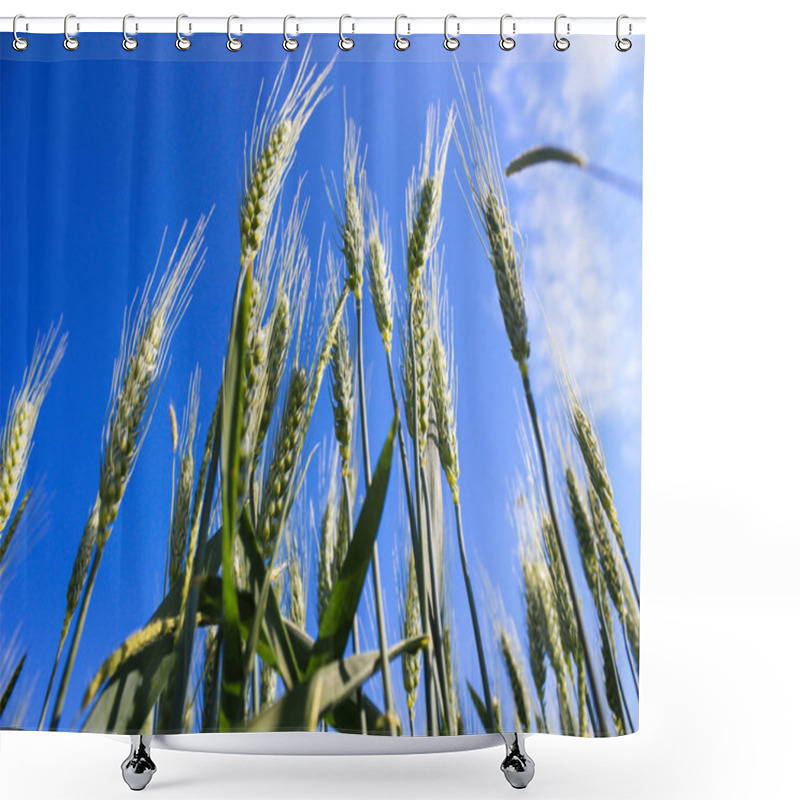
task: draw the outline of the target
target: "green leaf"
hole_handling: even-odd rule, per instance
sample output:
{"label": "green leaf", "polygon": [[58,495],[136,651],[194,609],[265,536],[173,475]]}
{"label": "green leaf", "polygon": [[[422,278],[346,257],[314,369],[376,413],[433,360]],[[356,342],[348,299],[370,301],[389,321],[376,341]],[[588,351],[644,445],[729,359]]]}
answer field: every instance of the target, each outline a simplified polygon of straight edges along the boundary
{"label": "green leaf", "polygon": [[[135,735],[144,732],[152,709],[161,693],[165,690],[175,665],[174,638],[168,637],[159,640],[124,661],[110,678],[94,703],[82,727],[84,731]],[[179,730],[161,732],[184,732]]]}
{"label": "green leaf", "polygon": [[486,732],[494,732],[490,727],[488,715],[486,707],[484,703],[469,681],[467,681],[467,685],[470,696],[474,705],[480,721]]}
{"label": "green leaf", "polygon": [[24,654],[15,668],[7,685],[0,696],[0,717],[1,719],[10,699],[13,691],[18,680],[28,654]]}
{"label": "green leaf", "polygon": [[[342,732],[361,733],[360,709],[354,697],[345,699],[325,715],[326,722],[333,728]],[[220,610],[221,580],[217,577],[205,578],[200,594],[201,599],[199,609],[202,618],[201,625],[215,624],[219,618]],[[299,675],[304,673],[308,665],[314,642],[306,632],[286,619],[281,619],[290,646],[298,664]],[[248,592],[239,592],[239,605],[242,629],[248,629],[252,623],[252,617],[255,607],[252,595]],[[383,713],[375,704],[366,697],[361,697],[369,730],[380,730],[380,723]],[[281,666],[265,636],[260,636],[257,651],[264,663],[280,671]],[[264,634],[269,626],[266,620],[262,620],[261,630]]]}
{"label": "green leaf", "polygon": [[582,168],[586,166],[586,160],[580,156],[564,149],[551,146],[540,146],[529,150],[511,161],[504,172],[507,177],[517,173],[528,167],[547,162],[552,161],[576,165]]}
{"label": "green leaf", "polygon": [[[317,728],[320,718],[348,697],[380,669],[381,657],[379,650],[370,653],[354,655],[342,660],[329,663],[314,671],[308,679],[287,693],[253,719],[247,727],[247,731],[313,731]],[[425,637],[420,636],[403,641],[390,649],[388,654],[390,661],[405,652],[415,652],[425,643]]]}
{"label": "green leaf", "polygon": [[252,268],[248,266],[244,273],[237,310],[225,365],[223,389],[221,458],[222,512],[223,521],[222,532],[222,683],[220,717],[221,732],[230,731],[240,724],[244,715],[244,701],[243,694],[244,678],[241,634],[233,562],[239,509],[240,453],[244,395],[244,366],[249,318],[252,281]]}
{"label": "green leaf", "polygon": [[22,516],[30,498],[32,490],[28,489],[18,506],[18,508],[0,543],[0,565],[2,565],[3,560],[9,550],[11,542],[21,520]]}
{"label": "green leaf", "polygon": [[[221,404],[222,387],[220,387],[203,458],[201,473],[196,490],[195,504],[202,500],[194,562],[181,633],[176,644],[176,665],[171,699],[169,703],[169,726],[175,730],[181,727],[185,718],[185,709],[194,641],[196,612],[198,601],[198,587],[195,578],[204,572],[200,567],[208,562],[205,552],[212,508],[221,443],[221,426],[219,416],[219,408]],[[216,564],[212,570],[216,575],[221,557],[220,551],[216,556]],[[184,599],[182,593],[178,601],[183,609]]]}
{"label": "green leaf", "polygon": [[[265,633],[269,645],[275,657],[275,665],[288,689],[293,686],[300,680],[300,674],[292,647],[286,631],[280,609],[280,601],[271,583],[265,588],[268,593],[264,610],[264,620],[256,624],[254,616],[256,608],[250,612],[251,623],[249,629],[242,635],[247,642],[244,664],[245,673],[253,669],[254,656],[261,631]],[[266,572],[253,526],[248,515],[244,513],[239,530],[239,536],[244,555],[246,570],[250,572],[252,592],[254,598],[260,587],[265,586]]]}
{"label": "green leaf", "polygon": [[372,482],[368,489],[345,559],[319,626],[319,631],[305,675],[307,679],[318,668],[342,657],[352,630],[353,623],[367,573],[373,554],[373,549],[378,533],[390,475],[398,417],[395,416],[381,453]]}

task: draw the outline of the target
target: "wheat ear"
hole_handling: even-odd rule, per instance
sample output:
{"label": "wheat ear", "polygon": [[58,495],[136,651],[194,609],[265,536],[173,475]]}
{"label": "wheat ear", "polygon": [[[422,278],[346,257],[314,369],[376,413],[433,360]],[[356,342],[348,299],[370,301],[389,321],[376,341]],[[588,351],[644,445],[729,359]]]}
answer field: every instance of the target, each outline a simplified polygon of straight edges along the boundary
{"label": "wheat ear", "polygon": [[[155,397],[167,364],[167,354],[173,336],[190,300],[192,287],[203,264],[202,241],[208,218],[202,215],[182,252],[178,255],[185,224],[181,231],[164,273],[156,284],[155,271],[148,277],[136,307],[125,314],[119,355],[114,366],[109,412],[103,435],[103,451],[98,496],[82,536],[67,595],[67,607],[54,670],[55,672],[78,597],[83,589],[83,599],[77,624],[57,695],[50,726],[53,731],[57,728],[100,561],[152,416]],[[87,577],[85,570],[89,563],[85,555],[93,550],[95,555]],[[48,695],[46,695],[42,715],[46,712]]]}
{"label": "wheat ear", "polygon": [[296,155],[296,146],[302,131],[315,108],[328,92],[323,84],[332,66],[332,61],[314,78],[314,67],[310,67],[310,50],[307,50],[298,66],[293,82],[282,103],[278,106],[278,97],[287,72],[288,60],[284,62],[278,73],[267,101],[265,111],[260,114],[257,106],[249,147],[245,147],[245,186],[240,205],[241,261],[243,269],[252,264],[264,238],[268,222],[271,217],[289,169]]}
{"label": "wheat ear", "polygon": [[13,511],[27,466],[33,444],[33,435],[41,408],[52,381],[55,372],[63,358],[66,348],[66,334],[58,336],[60,323],[51,327],[43,337],[37,335],[30,364],[24,373],[20,390],[16,392],[12,391],[7,414],[0,441],[0,540]]}
{"label": "wheat ear", "polygon": [[191,509],[195,470],[194,442],[196,433],[199,404],[199,368],[196,368],[190,381],[188,397],[178,440],[180,448],[180,464],[177,495],[170,533],[169,583],[172,587],[183,575],[189,529],[191,522]]}

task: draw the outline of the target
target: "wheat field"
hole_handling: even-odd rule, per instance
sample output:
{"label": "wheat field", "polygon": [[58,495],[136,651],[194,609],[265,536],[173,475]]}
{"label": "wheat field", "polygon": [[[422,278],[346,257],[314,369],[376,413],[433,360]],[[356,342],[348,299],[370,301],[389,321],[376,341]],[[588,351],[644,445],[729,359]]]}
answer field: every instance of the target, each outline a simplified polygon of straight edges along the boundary
{"label": "wheat field", "polygon": [[[323,233],[308,226],[309,197],[292,170],[310,118],[329,98],[332,64],[315,65],[307,55],[290,71],[285,64],[258,107],[245,147],[238,215],[240,246],[224,361],[218,374],[196,366],[182,375],[184,397],[169,404],[160,396],[177,331],[205,274],[205,234],[215,222],[211,210],[175,239],[120,320],[119,350],[109,382],[108,411],[100,436],[99,475],[82,530],[67,532],[75,552],[49,663],[32,666],[17,641],[4,642],[0,659],[0,725],[14,727],[33,714],[40,729],[126,733],[224,731],[334,731],[387,735],[443,735],[518,730],[604,737],[634,732],[638,726],[639,592],[629,539],[617,512],[614,489],[590,403],[574,376],[569,353],[546,341],[560,382],[556,411],[539,403],[532,374],[532,332],[523,243],[508,192],[508,176],[554,162],[581,168],[581,157],[551,146],[523,154],[505,169],[499,157],[491,108],[478,72],[457,72],[458,96],[428,110],[417,162],[406,177],[404,218],[392,217],[370,185],[369,143],[345,109],[342,163],[324,165],[331,224]],[[442,226],[449,207],[467,203],[475,228],[461,233],[492,275],[505,341],[495,356],[512,362],[519,383],[496,388],[519,401],[517,452],[508,456],[506,513],[518,543],[505,580],[514,583],[521,613],[509,613],[496,600],[479,555],[487,537],[466,511],[464,475],[477,468],[461,455],[472,430],[459,416],[458,366],[471,355],[456,351],[453,329],[460,310],[450,299],[448,279],[456,268],[442,245]],[[95,592],[132,481],[163,481],[170,489],[170,520],[164,533],[163,594],[155,608],[95,664],[88,682],[75,670],[83,642],[92,635]],[[0,468],[0,593],[7,564],[12,571],[20,520],[36,513],[36,488],[22,492],[38,416],[65,353],[67,339],[56,322],[36,343],[4,419]],[[158,476],[136,469],[153,425],[170,428],[172,471]],[[379,425],[367,414],[373,381],[387,386],[392,401]],[[41,707],[32,708],[22,679],[33,671],[46,687]],[[445,193],[445,175],[457,172],[463,194]],[[203,408],[200,387],[211,382],[215,405]],[[68,696],[81,699],[75,720],[64,714]],[[332,420],[323,438],[317,433],[323,413]],[[385,513],[392,492],[399,498],[396,513]],[[389,559],[395,574],[380,574]]]}

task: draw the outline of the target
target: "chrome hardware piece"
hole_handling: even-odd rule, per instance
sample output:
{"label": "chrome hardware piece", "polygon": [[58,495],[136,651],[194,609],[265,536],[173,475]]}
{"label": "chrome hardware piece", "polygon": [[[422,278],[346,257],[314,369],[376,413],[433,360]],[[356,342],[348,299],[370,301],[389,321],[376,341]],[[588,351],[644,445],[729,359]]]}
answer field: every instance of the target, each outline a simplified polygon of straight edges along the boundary
{"label": "chrome hardware piece", "polygon": [[239,17],[235,15],[231,15],[228,19],[227,26],[227,32],[228,40],[226,44],[227,49],[232,52],[237,52],[242,48],[243,44],[242,40],[233,36],[231,32],[231,22],[235,19],[239,19]]}
{"label": "chrome hardware piece", "polygon": [[[502,50],[507,51],[513,50],[516,45],[516,40],[511,36],[506,35],[504,32],[504,24],[506,19],[512,19],[512,14],[503,14],[500,19],[500,40],[499,45]],[[515,32],[515,24],[512,22],[512,32]]]}
{"label": "chrome hardware piece", "polygon": [[134,51],[138,46],[138,39],[128,36],[127,31],[127,21],[130,19],[134,19],[134,15],[128,14],[123,17],[122,28],[123,39],[122,42],[122,47],[127,51]]}
{"label": "chrome hardware piece", "polygon": [[457,21],[456,28],[456,36],[450,36],[448,29],[448,24],[451,19],[457,19],[457,15],[453,14],[447,14],[444,20],[444,39],[443,46],[449,51],[454,51],[458,49],[460,45],[460,41],[457,37],[460,31],[460,25]]}
{"label": "chrome hardware piece", "polygon": [[[182,51],[188,50],[191,46],[191,40],[181,34],[180,27],[181,20],[188,18],[188,14],[179,14],[176,19],[176,48]],[[191,32],[191,25],[190,30]]]}
{"label": "chrome hardware piece", "polygon": [[524,743],[524,734],[516,733],[501,733],[506,747],[506,757],[501,764],[501,770],[504,774],[508,782],[513,788],[520,789],[526,788],[534,776],[535,766],[531,757],[526,753]]}
{"label": "chrome hardware piece", "polygon": [[297,19],[293,15],[288,15],[284,17],[283,32],[284,40],[282,46],[288,52],[293,52],[299,47],[299,41],[288,34],[288,26],[289,20]]}
{"label": "chrome hardware piece", "polygon": [[[620,24],[623,19],[629,19],[628,15],[621,15],[617,18],[616,25],[616,39],[615,46],[618,51],[622,52],[626,52],[631,49],[632,43],[630,39],[626,38],[621,38],[620,32],[621,26]],[[632,26],[630,22],[628,24],[628,34],[632,34]]]}
{"label": "chrome hardware piece", "polygon": [[12,28],[13,39],[12,44],[13,48],[17,51],[24,51],[28,46],[28,40],[18,36],[17,29],[17,20],[26,18],[23,15],[19,14],[13,17]]}
{"label": "chrome hardware piece", "polygon": [[[69,35],[68,26],[70,19],[76,19],[76,14],[67,14],[64,19],[64,40],[63,44],[64,48],[70,51],[76,50],[79,46],[79,42],[77,38]],[[79,24],[76,29],[79,30]]]}
{"label": "chrome hardware piece", "polygon": [[131,750],[129,755],[121,765],[122,775],[127,785],[134,791],[140,791],[148,785],[157,769],[150,755],[150,744],[153,737],[148,735],[142,736],[131,736]]}
{"label": "chrome hardware piece", "polygon": [[[401,19],[407,19],[406,15],[400,14],[395,19],[395,38],[394,47],[399,51],[406,51],[410,46],[410,39],[399,35],[399,23]],[[408,31],[410,34],[410,25],[408,25]]]}
{"label": "chrome hardware piece", "polygon": [[[568,18],[564,14],[560,14],[555,17],[554,26],[554,34],[555,38],[554,45],[555,49],[562,52],[567,50],[570,45],[570,41],[565,37],[559,36],[558,28],[560,20]],[[567,21],[566,32],[568,36],[570,32],[570,23]]]}
{"label": "chrome hardware piece", "polygon": [[352,19],[351,15],[345,14],[340,17],[339,24],[339,48],[344,51],[348,51],[352,49],[355,43],[353,39],[345,36],[343,32],[343,24],[346,19]]}

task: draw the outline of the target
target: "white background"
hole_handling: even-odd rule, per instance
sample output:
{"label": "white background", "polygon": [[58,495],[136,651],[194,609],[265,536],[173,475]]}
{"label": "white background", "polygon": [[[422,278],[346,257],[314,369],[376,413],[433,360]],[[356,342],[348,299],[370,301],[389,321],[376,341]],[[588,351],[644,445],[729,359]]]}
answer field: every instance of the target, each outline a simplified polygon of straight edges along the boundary
{"label": "white background", "polygon": [[[3,14],[50,15],[229,15],[443,15],[641,15],[648,16],[645,101],[644,404],[641,732],[621,741],[585,741],[538,736],[528,740],[538,771],[528,793],[539,798],[797,798],[798,636],[800,629],[800,516],[795,501],[800,483],[798,410],[798,230],[800,226],[796,47],[800,34],[800,6],[781,3],[615,1],[517,2],[406,0],[401,4],[347,0],[347,5],[297,0],[281,4],[237,0],[236,7],[210,2],[87,0],[73,5],[49,0],[19,0],[19,7],[4,7]],[[291,758],[155,753],[159,771],[147,791],[154,798],[348,797],[488,798],[511,793],[498,769],[502,753],[497,749],[473,753],[411,757]],[[1,733],[0,737],[0,795],[3,799],[128,797],[118,769],[128,745],[108,738],[66,734]]]}

